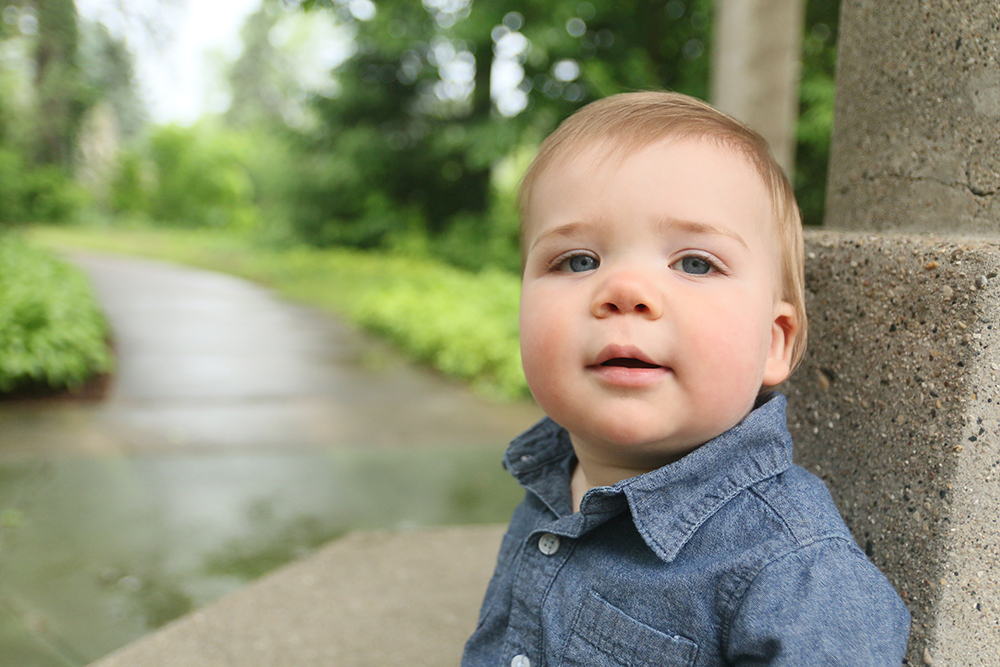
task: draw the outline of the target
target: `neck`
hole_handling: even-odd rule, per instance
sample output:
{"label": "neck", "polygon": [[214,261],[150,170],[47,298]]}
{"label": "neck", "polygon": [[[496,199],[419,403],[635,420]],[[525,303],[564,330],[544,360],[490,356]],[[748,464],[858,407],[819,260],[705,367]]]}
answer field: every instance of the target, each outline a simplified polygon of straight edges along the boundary
{"label": "neck", "polygon": [[595,461],[586,461],[578,454],[578,461],[573,471],[570,484],[573,510],[579,511],[583,497],[590,489],[602,486],[611,486],[623,480],[638,476],[650,471],[650,469],[603,465]]}

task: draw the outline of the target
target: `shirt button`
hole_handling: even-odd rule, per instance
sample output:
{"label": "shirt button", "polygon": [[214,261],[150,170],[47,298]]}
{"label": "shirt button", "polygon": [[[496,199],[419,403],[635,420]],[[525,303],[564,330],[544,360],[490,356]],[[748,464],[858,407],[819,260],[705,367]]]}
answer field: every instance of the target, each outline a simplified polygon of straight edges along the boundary
{"label": "shirt button", "polygon": [[523,655],[517,655],[512,659],[511,663],[511,667],[531,667],[531,663],[527,656]]}
{"label": "shirt button", "polygon": [[538,544],[539,549],[544,555],[549,556],[554,555],[560,549],[560,540],[558,536],[550,533],[546,533],[540,537]]}

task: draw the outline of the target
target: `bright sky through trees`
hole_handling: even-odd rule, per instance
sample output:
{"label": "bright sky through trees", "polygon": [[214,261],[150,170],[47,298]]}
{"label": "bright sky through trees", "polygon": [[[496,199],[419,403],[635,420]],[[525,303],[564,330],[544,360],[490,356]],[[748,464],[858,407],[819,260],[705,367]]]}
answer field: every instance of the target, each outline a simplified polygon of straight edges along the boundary
{"label": "bright sky through trees", "polygon": [[[239,31],[246,17],[260,6],[260,0],[160,0],[164,6],[149,15],[156,16],[156,29],[162,31],[163,41],[158,46],[136,21],[123,21],[115,0],[76,0],[78,11],[84,18],[101,20],[115,33],[125,35],[137,58],[137,73],[143,95],[154,121],[191,123],[203,113],[225,105],[226,99],[219,83],[219,58],[212,55],[220,54],[229,62],[240,50]],[[153,6],[151,1],[137,2],[133,0],[127,4],[135,11],[143,11],[141,5]]]}

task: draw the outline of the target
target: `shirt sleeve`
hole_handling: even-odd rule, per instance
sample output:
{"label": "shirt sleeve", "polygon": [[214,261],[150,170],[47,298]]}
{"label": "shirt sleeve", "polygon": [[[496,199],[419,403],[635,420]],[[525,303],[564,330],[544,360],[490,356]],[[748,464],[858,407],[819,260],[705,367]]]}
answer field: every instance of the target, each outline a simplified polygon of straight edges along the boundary
{"label": "shirt sleeve", "polygon": [[776,667],[843,666],[898,667],[902,664],[908,640],[910,621],[908,610],[888,581],[853,544],[841,539],[825,539],[803,547],[768,564],[751,581],[734,616],[728,637],[727,656],[734,666],[767,665]]}

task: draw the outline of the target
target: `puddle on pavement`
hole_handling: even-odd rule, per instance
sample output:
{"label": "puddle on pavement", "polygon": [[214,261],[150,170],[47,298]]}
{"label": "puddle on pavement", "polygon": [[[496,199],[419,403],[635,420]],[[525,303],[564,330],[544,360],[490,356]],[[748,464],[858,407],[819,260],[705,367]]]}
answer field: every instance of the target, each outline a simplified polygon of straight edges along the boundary
{"label": "puddle on pavement", "polygon": [[498,463],[502,450],[478,447],[466,449],[344,449],[287,453],[167,455],[0,462],[0,667],[57,667],[85,665],[177,617],[214,600],[348,530],[363,528],[402,528],[432,525],[505,522],[522,493]]}

